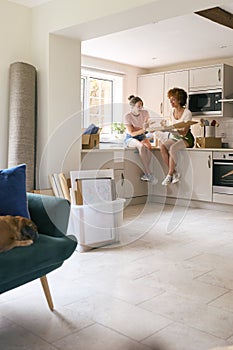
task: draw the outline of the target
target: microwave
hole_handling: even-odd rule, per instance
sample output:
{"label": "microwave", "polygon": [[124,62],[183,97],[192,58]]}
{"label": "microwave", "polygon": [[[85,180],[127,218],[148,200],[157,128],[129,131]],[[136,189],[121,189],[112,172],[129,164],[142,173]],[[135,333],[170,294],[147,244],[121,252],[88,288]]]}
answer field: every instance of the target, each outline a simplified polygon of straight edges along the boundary
{"label": "microwave", "polygon": [[218,90],[212,90],[193,92],[189,92],[189,108],[193,115],[221,115],[222,113],[222,103],[218,101],[222,99],[222,90],[220,89]]}

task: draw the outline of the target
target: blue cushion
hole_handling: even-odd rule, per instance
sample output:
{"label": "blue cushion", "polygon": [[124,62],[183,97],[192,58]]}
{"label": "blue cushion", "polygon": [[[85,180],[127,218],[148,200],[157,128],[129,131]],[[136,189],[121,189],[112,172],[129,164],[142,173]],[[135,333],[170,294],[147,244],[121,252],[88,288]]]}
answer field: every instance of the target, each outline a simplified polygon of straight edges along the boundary
{"label": "blue cushion", "polygon": [[23,164],[7,169],[0,170],[0,215],[11,215],[15,216],[17,215],[29,218],[29,214],[28,210],[26,190],[26,164]]}

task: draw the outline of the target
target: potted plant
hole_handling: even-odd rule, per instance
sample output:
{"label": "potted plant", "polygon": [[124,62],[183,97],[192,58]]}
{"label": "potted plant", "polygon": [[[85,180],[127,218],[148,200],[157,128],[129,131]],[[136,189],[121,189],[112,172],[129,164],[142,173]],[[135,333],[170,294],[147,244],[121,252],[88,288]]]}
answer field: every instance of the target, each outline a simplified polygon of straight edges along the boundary
{"label": "potted plant", "polygon": [[125,123],[115,122],[112,124],[112,128],[114,135],[115,133],[116,138],[118,138],[123,139],[124,137],[125,132],[126,128],[124,124]]}

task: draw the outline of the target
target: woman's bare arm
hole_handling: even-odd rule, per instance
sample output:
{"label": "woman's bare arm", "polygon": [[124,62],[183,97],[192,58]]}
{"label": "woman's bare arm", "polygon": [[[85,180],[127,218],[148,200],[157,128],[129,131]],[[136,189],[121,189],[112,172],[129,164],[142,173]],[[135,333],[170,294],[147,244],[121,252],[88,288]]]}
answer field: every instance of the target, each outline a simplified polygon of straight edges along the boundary
{"label": "woman's bare arm", "polygon": [[132,125],[127,124],[126,127],[127,133],[131,135],[132,137],[143,134],[145,132],[143,128],[136,130],[135,129]]}

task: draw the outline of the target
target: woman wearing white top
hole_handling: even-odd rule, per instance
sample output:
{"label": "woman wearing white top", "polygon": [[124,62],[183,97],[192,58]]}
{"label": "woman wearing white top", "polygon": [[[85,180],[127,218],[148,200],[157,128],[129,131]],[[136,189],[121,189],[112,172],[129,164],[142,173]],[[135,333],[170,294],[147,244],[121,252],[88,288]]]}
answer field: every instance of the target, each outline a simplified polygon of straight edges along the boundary
{"label": "woman wearing white top", "polygon": [[[164,180],[163,179],[162,185],[167,185],[171,183],[175,183],[179,181],[181,175],[177,172],[176,167],[177,160],[176,157],[177,151],[185,148],[189,148],[194,146],[194,138],[190,130],[189,125],[186,128],[180,129],[174,133],[170,133],[168,140],[163,143],[160,147],[162,157],[164,161],[168,167],[168,173]],[[172,108],[171,124],[174,124],[178,122],[189,121],[192,119],[192,114],[190,110],[186,108],[187,97],[187,93],[182,89],[178,88],[174,88],[169,90],[167,95],[170,101]]]}
{"label": "woman wearing white top", "polygon": [[131,109],[131,111],[125,115],[124,119],[125,119],[126,132],[127,132],[125,140],[126,147],[130,147],[137,148],[139,152],[140,157],[144,167],[144,175],[142,175],[141,180],[144,181],[152,182],[154,183],[158,181],[154,177],[150,169],[150,164],[152,155],[151,152],[151,144],[148,138],[146,138],[145,130],[149,125],[149,115],[148,111],[143,109],[143,102],[140,97],[131,95],[128,99]]}

